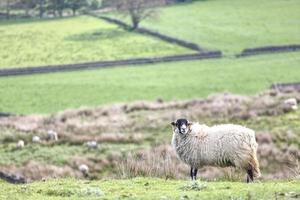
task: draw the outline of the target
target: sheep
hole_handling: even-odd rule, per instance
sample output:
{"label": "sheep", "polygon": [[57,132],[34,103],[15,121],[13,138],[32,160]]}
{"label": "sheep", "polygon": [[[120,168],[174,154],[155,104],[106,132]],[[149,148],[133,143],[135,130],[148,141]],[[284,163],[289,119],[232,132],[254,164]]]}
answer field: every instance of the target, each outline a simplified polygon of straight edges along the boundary
{"label": "sheep", "polygon": [[98,146],[97,141],[88,141],[86,144],[89,149],[96,149]]}
{"label": "sheep", "polygon": [[79,171],[86,177],[88,176],[89,171],[89,167],[87,165],[83,164],[82,163],[79,167]]}
{"label": "sheep", "polygon": [[287,99],[283,102],[284,110],[288,112],[289,111],[293,110],[297,110],[298,108],[297,104],[297,100],[294,98],[291,98]]}
{"label": "sheep", "polygon": [[58,140],[58,136],[57,132],[53,131],[54,130],[49,130],[47,133],[47,140],[53,140],[57,141]]}
{"label": "sheep", "polygon": [[184,119],[178,119],[176,122],[172,122],[173,132],[172,145],[180,159],[191,167],[190,175],[192,180],[196,180],[198,168],[205,166],[216,166],[225,167],[230,166],[246,170],[247,174],[247,183],[252,182],[255,177],[260,177],[260,171],[256,153],[258,146],[255,139],[255,132],[252,130],[239,125],[227,124],[209,127],[205,125],[201,125],[198,123],[191,123]]}
{"label": "sheep", "polygon": [[24,141],[23,140],[19,140],[17,144],[16,145],[17,149],[22,149],[25,145]]}
{"label": "sheep", "polygon": [[33,136],[32,141],[34,143],[40,143],[41,141],[39,136]]}

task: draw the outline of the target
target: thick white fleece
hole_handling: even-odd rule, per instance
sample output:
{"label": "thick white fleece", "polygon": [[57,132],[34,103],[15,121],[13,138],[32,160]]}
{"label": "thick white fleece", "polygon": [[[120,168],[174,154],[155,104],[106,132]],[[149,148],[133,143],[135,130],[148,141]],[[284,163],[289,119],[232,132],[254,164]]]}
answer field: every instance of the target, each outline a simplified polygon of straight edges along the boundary
{"label": "thick white fleece", "polygon": [[256,155],[257,144],[255,140],[255,135],[254,131],[239,125],[227,124],[209,127],[207,126],[196,123],[190,126],[190,132],[184,135],[177,132],[173,132],[172,145],[176,151],[180,159],[187,164],[194,168],[198,168],[207,165],[226,167],[224,166],[233,166],[241,168],[247,168],[251,159]]}

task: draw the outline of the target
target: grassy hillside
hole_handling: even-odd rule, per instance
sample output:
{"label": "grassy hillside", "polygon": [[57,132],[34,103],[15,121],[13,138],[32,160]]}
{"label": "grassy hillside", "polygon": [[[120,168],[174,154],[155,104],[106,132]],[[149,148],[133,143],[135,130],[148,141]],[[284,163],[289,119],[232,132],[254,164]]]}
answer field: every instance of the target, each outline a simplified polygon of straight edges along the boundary
{"label": "grassy hillside", "polygon": [[28,20],[13,22],[0,22],[0,68],[22,67],[44,65],[78,63],[92,61],[124,59],[139,57],[145,57],[171,55],[191,52],[190,50],[173,45],[150,37],[146,37],[139,34],[128,32],[120,29],[116,26],[92,17],[83,16],[73,18],[37,21],[39,20],[27,21]]}
{"label": "grassy hillside", "polygon": [[254,47],[268,45],[278,45],[300,43],[300,11],[299,13],[300,5],[298,0],[272,0],[274,1],[266,0],[210,0],[206,1],[194,1],[196,2],[172,6],[161,9],[161,13],[157,20],[149,20],[142,23],[142,26],[158,31],[162,33],[196,43],[205,48],[214,49],[219,49],[223,51],[227,54],[237,53],[244,48]]}
{"label": "grassy hillside", "polygon": [[[299,95],[291,93],[280,98],[281,94],[275,98],[269,95],[259,96],[254,102],[250,101],[242,102],[247,97],[231,96],[220,96],[208,99],[205,103],[179,108],[174,107],[157,110],[137,110],[133,112],[125,112],[116,105],[100,108],[93,108],[48,115],[43,118],[36,116],[28,116],[12,118],[0,118],[0,171],[9,171],[13,173],[20,173],[27,178],[40,181],[43,177],[59,177],[64,176],[80,177],[78,166],[86,163],[90,168],[89,178],[93,179],[144,176],[169,177],[183,179],[188,177],[189,168],[179,160],[170,147],[170,142],[172,137],[170,123],[174,116],[185,116],[189,112],[189,119],[210,125],[226,123],[240,124],[255,130],[259,145],[258,154],[263,180],[281,177],[300,177],[300,163],[294,160],[300,160],[300,110],[279,115],[280,107],[275,103],[278,99],[286,99],[292,96],[299,99]],[[228,180],[243,181],[246,173],[239,170],[234,173],[224,170],[208,169],[202,168],[198,175],[206,180]],[[45,141],[47,133],[50,129],[58,132],[59,141]],[[85,143],[92,140],[97,141],[99,145],[97,149],[89,149]],[[32,144],[33,135],[39,135],[43,141],[41,144]],[[25,147],[21,149],[16,149],[16,142],[21,139],[25,141]],[[135,106],[127,104],[128,108]]]}
{"label": "grassy hillside", "polygon": [[46,200],[51,199],[134,199],[143,199],[147,200],[154,199],[240,199],[261,199],[265,200],[274,199],[290,199],[299,198],[300,192],[300,181],[290,181],[268,182],[249,184],[233,182],[200,182],[192,184],[190,181],[180,181],[146,178],[134,178],[136,179],[122,180],[88,181],[69,179],[54,179],[43,182],[38,182],[27,185],[11,185],[0,181],[1,188],[0,193],[1,199],[42,199]]}
{"label": "grassy hillside", "polygon": [[46,113],[84,106],[89,106],[112,103],[113,102],[128,102],[138,100],[155,100],[160,97],[165,100],[182,99],[187,99],[199,97],[204,97],[210,94],[227,91],[240,94],[253,94],[265,89],[275,82],[285,82],[300,81],[300,75],[299,67],[300,60],[299,53],[290,53],[286,54],[282,54],[259,56],[249,58],[237,59],[226,59],[158,64],[140,67],[128,67],[60,73],[16,77],[0,78],[0,112],[31,113]]}

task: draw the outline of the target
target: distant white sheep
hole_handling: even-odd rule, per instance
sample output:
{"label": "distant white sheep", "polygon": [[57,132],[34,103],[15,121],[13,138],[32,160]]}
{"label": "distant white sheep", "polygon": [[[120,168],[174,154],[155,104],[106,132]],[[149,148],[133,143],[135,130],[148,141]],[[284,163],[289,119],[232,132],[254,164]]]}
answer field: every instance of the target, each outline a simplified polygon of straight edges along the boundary
{"label": "distant white sheep", "polygon": [[23,140],[19,140],[16,146],[19,150],[20,149],[24,148],[25,144]]}
{"label": "distant white sheep", "polygon": [[58,136],[57,132],[53,131],[54,130],[49,130],[47,133],[47,140],[53,140],[57,141],[58,140]]}
{"label": "distant white sheep", "polygon": [[208,165],[211,166],[218,166],[222,167],[231,166],[244,169],[247,173],[247,182],[253,181],[253,177],[259,177],[260,175],[259,165],[256,154],[257,148],[257,144],[255,138],[255,134],[253,130],[237,125],[228,124],[209,127],[205,125],[201,125],[197,123],[191,123],[184,119],[179,119],[175,122],[172,122],[173,128],[173,132],[172,145],[180,159],[191,167],[191,173],[190,173],[192,180],[196,179],[198,168]]}
{"label": "distant white sheep", "polygon": [[89,171],[89,167],[87,165],[83,164],[82,163],[79,167],[80,172],[85,176],[88,176]]}
{"label": "distant white sheep", "polygon": [[288,98],[290,99],[286,99],[284,102],[284,108],[286,111],[297,110],[298,108],[297,103],[297,99],[293,98]]}
{"label": "distant white sheep", "polygon": [[33,136],[32,141],[34,143],[40,143],[41,141],[39,136]]}
{"label": "distant white sheep", "polygon": [[98,146],[97,141],[88,141],[86,144],[89,149],[96,149]]}

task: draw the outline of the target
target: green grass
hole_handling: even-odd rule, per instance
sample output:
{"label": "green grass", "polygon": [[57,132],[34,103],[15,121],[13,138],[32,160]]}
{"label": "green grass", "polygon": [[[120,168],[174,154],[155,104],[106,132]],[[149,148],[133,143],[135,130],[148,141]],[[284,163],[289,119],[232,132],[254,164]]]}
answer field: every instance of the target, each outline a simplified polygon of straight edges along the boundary
{"label": "green grass", "polygon": [[147,200],[154,199],[237,199],[253,200],[251,199],[295,199],[299,197],[300,193],[300,181],[282,181],[266,182],[249,184],[238,182],[200,182],[192,184],[190,181],[184,181],[168,180],[153,178],[134,178],[136,179],[118,180],[87,181],[72,179],[54,179],[43,182],[37,182],[25,185],[13,185],[0,181],[0,199],[45,199],[96,199],[143,199]]}
{"label": "green grass", "polygon": [[26,20],[4,22],[0,22],[0,68],[24,67],[57,64],[63,64],[78,63],[94,61],[124,59],[142,57],[152,57],[193,52],[192,51],[151,37],[147,37],[136,33],[128,32],[114,25],[93,17],[82,16],[80,17],[73,17],[64,19],[42,20],[34,20],[30,21]]}
{"label": "green grass", "polygon": [[7,143],[0,148],[0,156],[1,154],[0,166],[8,166],[13,165],[17,167],[25,165],[31,161],[35,161],[40,162],[45,164],[49,164],[58,166],[71,165],[71,161],[74,156],[85,158],[92,158],[98,160],[104,159],[105,158],[116,152],[121,153],[127,153],[135,150],[139,148],[140,149],[146,145],[126,144],[119,143],[117,144],[105,143],[101,143],[101,148],[94,150],[89,150],[86,146],[83,140],[80,145],[71,145],[65,144],[67,143],[52,146],[46,145],[30,145],[32,141],[28,141],[26,147],[20,150],[15,148],[15,143]]}
{"label": "green grass", "polygon": [[[237,53],[246,48],[269,45],[279,45],[300,43],[300,5],[298,0],[251,0],[209,0],[205,1],[200,1],[167,7],[162,9],[158,19],[142,22],[141,26],[155,30],[168,35],[196,43],[204,48],[215,49],[219,49],[228,54]],[[116,18],[121,16],[112,15]]]}
{"label": "green grass", "polygon": [[[33,160],[44,163],[52,164],[60,166],[66,164],[68,160],[70,160],[71,157],[75,155],[82,156],[84,153],[85,148],[81,148],[78,146],[56,146],[50,147],[45,146],[45,147],[37,145],[25,146],[27,147],[21,150],[22,151],[14,150],[16,145],[6,145],[6,147],[1,149],[0,152],[3,156],[0,162],[0,165],[11,165],[20,166],[24,165],[31,160]],[[56,155],[61,155],[59,156]]]}
{"label": "green grass", "polygon": [[14,77],[0,78],[0,112],[29,113],[48,113],[60,111],[69,108],[77,108],[83,106],[95,106],[103,104],[108,104],[116,102],[128,102],[138,100],[154,100],[158,98],[163,98],[164,100],[187,99],[200,97],[204,97],[213,93],[217,93],[227,91],[240,94],[254,94],[269,87],[273,82],[291,82],[300,80],[300,67],[299,69],[300,58],[299,53],[290,53],[288,54],[278,54],[239,59],[226,59],[199,61],[182,62],[152,65],[140,67],[128,67],[60,73]]}

